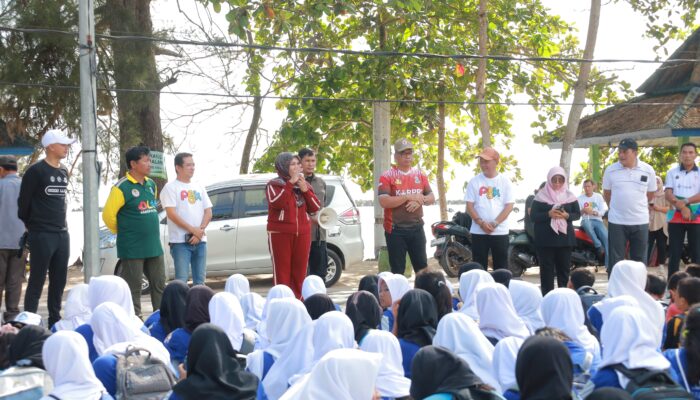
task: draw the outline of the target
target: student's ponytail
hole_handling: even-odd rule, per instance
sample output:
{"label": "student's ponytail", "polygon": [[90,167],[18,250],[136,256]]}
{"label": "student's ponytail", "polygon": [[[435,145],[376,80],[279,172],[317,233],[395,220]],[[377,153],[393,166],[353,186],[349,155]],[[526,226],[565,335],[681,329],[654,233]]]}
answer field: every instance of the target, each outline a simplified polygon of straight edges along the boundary
{"label": "student's ponytail", "polygon": [[682,333],[683,346],[686,350],[687,364],[687,374],[688,382],[692,385],[700,384],[700,304],[694,304],[689,310],[685,319],[685,323]]}

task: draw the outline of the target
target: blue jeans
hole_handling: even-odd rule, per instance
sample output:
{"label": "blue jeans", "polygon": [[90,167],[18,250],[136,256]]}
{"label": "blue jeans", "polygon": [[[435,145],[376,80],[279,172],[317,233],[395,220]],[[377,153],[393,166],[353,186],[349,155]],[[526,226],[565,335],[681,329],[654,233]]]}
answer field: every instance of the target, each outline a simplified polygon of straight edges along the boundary
{"label": "blue jeans", "polygon": [[584,230],[591,238],[596,249],[598,249],[602,246],[605,250],[605,254],[606,266],[608,259],[608,232],[604,224],[601,220],[593,219],[585,218],[587,219],[582,219],[581,226]]}
{"label": "blue jeans", "polygon": [[207,249],[206,242],[201,242],[196,245],[191,245],[187,243],[170,243],[170,252],[174,262],[175,272],[175,279],[187,282],[189,275],[189,268],[191,264],[193,283],[195,285],[200,285],[204,284],[206,276],[206,251]]}

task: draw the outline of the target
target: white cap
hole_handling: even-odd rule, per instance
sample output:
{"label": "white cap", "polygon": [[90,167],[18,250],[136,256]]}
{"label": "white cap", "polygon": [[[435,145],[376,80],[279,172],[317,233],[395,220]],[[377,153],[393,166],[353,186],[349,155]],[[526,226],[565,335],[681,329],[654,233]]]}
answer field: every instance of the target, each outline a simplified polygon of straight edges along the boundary
{"label": "white cap", "polygon": [[37,314],[25,311],[20,313],[10,322],[14,322],[19,323],[26,325],[32,325],[43,326],[43,322],[41,316]]}
{"label": "white cap", "polygon": [[65,135],[62,131],[58,130],[48,130],[43,136],[41,142],[43,147],[45,148],[53,144],[62,144],[66,145],[73,144],[77,139],[70,138]]}

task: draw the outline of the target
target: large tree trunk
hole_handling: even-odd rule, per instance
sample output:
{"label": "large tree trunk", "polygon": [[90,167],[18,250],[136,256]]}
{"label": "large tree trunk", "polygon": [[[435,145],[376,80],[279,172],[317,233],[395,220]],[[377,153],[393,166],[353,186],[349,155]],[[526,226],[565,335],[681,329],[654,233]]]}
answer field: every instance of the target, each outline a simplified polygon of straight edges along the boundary
{"label": "large tree trunk", "polygon": [[439,199],[440,215],[441,220],[447,220],[448,216],[447,210],[446,189],[444,178],[445,156],[444,158],[445,150],[445,124],[446,116],[444,103],[440,103],[439,108],[438,144],[437,167],[437,186]]}
{"label": "large tree trunk", "polygon": [[[112,40],[115,85],[117,89],[144,89],[152,92],[117,92],[117,98],[120,138],[120,177],[126,172],[124,157],[125,150],[132,146],[143,145],[155,151],[163,151],[163,140],[160,115],[160,90],[162,86],[157,71],[155,57],[155,47],[153,42],[136,40]],[[153,36],[150,8],[150,0],[106,0],[106,17],[109,22],[110,30],[113,35],[132,35]],[[158,187],[162,187],[163,181],[157,178]]]}
{"label": "large tree trunk", "polygon": [[[560,160],[560,166],[565,169],[568,175],[570,171],[570,166],[574,143],[584,105],[592,63],[588,62],[582,62],[580,69],[578,79],[575,86],[573,104],[570,110],[563,140],[562,150]],[[589,24],[583,58],[588,60],[593,58],[596,42],[600,16],[601,0],[591,0],[591,9],[589,19]]]}
{"label": "large tree trunk", "polygon": [[261,116],[262,106],[262,99],[260,96],[256,96],[253,103],[253,116],[247,133],[242,155],[240,169],[240,174],[245,174],[249,173],[251,158],[252,147],[257,134]]}
{"label": "large tree trunk", "polygon": [[476,99],[478,103],[480,127],[482,138],[482,144],[484,148],[492,146],[489,120],[487,107],[485,103],[485,93],[487,60],[484,58],[488,53],[488,38],[487,34],[488,22],[487,12],[488,8],[488,0],[480,0],[478,9],[479,29],[479,55],[482,56],[479,60],[476,78]]}

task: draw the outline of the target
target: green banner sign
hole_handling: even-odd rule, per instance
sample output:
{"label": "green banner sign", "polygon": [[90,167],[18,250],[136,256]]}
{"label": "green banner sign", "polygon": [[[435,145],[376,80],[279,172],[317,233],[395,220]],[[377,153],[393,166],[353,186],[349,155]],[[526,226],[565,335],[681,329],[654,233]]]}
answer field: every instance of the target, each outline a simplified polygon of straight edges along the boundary
{"label": "green banner sign", "polygon": [[151,172],[149,176],[151,178],[162,178],[167,180],[167,171],[165,167],[164,158],[164,152],[152,151],[150,152],[151,164]]}

